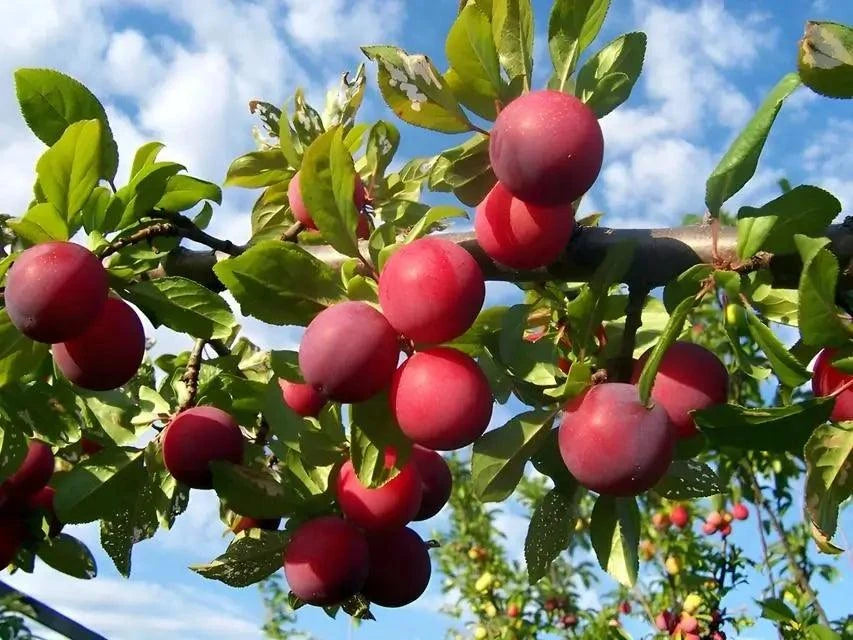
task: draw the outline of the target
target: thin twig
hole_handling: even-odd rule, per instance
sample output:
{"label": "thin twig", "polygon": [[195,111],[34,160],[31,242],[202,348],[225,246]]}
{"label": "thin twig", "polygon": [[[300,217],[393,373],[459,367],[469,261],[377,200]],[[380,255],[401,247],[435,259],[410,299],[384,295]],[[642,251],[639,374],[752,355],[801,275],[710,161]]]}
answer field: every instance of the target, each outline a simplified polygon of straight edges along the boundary
{"label": "thin twig", "polygon": [[300,232],[304,230],[305,226],[300,222],[296,221],[283,233],[281,239],[284,241],[288,241],[292,242],[295,241]]}
{"label": "thin twig", "polygon": [[186,399],[181,404],[178,411],[182,411],[194,405],[198,392],[198,382],[201,366],[203,350],[207,342],[205,339],[197,339],[190,353],[182,380],[186,385],[188,394]]}
{"label": "thin twig", "polygon": [[157,210],[151,215],[164,218],[175,224],[179,228],[181,236],[185,238],[232,256],[237,256],[242,254],[246,250],[245,246],[237,245],[228,240],[222,240],[211,235],[202,230],[192,222],[193,221],[181,214],[173,212],[161,210]]}
{"label": "thin twig", "polygon": [[170,222],[159,222],[146,227],[128,236],[116,239],[111,243],[99,252],[98,257],[103,259],[112,255],[129,246],[142,242],[151,240],[157,237],[181,235],[179,228],[174,224]]}

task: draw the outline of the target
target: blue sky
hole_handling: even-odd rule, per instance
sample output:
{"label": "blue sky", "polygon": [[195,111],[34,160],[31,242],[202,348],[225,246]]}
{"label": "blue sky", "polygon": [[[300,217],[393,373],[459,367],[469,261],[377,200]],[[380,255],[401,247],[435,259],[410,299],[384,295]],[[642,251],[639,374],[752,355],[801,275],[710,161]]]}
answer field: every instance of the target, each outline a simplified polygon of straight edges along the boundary
{"label": "blue sky", "polygon": [[[20,214],[30,198],[34,162],[44,148],[23,125],[13,96],[12,71],[19,66],[53,67],[75,76],[89,86],[105,103],[123,160],[118,176],[126,175],[135,147],[154,138],[168,144],[162,157],[183,162],[194,175],[220,182],[231,159],[252,148],[247,101],[256,97],[279,103],[302,85],[316,104],[344,71],[362,62],[357,45],[385,43],[428,54],[444,68],[443,39],[458,3],[454,0],[216,0],[31,0],[27,3],[1,0],[0,23],[8,25],[0,46],[0,197],[0,212]],[[794,66],[795,46],[809,17],[853,23],[853,4],[845,0],[790,0],[772,3],[758,0],[616,0],[598,45],[626,31],[643,30],[650,36],[645,71],[629,102],[603,121],[607,149],[602,177],[584,202],[582,212],[604,211],[609,226],[651,227],[677,223],[684,213],[702,210],[705,177],[767,90]],[[255,589],[235,590],[196,576],[185,566],[214,558],[226,545],[213,494],[195,491],[190,508],[173,529],[137,546],[132,579],[122,580],[98,546],[96,527],[68,528],[95,549],[102,576],[88,584],[64,578],[42,565],[33,576],[16,575],[8,580],[111,638],[128,639],[260,637],[261,602]],[[848,207],[853,203],[853,145],[853,113],[849,102],[824,100],[802,89],[785,105],[755,179],[732,203],[758,205],[777,195],[776,181],[782,176],[828,188]],[[441,602],[439,577],[434,577],[428,597],[404,611],[380,611],[380,621],[352,632],[353,638],[425,640],[442,637],[449,621],[432,612]],[[255,193],[229,189],[211,227],[216,234],[239,242],[248,238],[248,210]],[[403,133],[401,161],[457,144],[461,137],[428,133],[397,122]],[[268,327],[246,319],[245,333],[266,347],[293,347],[299,335],[295,329]],[[541,87],[550,69],[544,35],[549,1],[536,0],[536,84]],[[347,623],[311,612],[299,615],[302,625],[324,640],[350,637]],[[851,555],[838,560],[845,579],[826,600],[831,614],[840,614],[851,585]],[[509,512],[499,519],[513,553],[518,553],[525,533],[525,521]],[[188,348],[188,339],[147,326],[160,351]],[[394,119],[371,86],[362,117]],[[489,303],[513,300],[512,287],[490,284]],[[734,539],[750,548],[757,543],[751,531],[739,526]],[[498,407],[494,422],[499,424],[519,407]],[[766,626],[748,637],[770,637]],[[853,532],[849,514],[842,526]]]}

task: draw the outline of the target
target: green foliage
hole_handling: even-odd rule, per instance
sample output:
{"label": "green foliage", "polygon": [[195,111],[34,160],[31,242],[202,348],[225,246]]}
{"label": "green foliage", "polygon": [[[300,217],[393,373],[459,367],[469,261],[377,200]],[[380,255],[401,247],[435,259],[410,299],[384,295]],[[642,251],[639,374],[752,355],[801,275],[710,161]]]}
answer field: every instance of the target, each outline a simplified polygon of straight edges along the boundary
{"label": "green foliage", "polygon": [[853,30],[848,26],[831,22],[810,22],[806,24],[804,37],[800,42],[797,62],[800,77],[804,84],[814,91],[822,95],[834,98],[853,98]]}

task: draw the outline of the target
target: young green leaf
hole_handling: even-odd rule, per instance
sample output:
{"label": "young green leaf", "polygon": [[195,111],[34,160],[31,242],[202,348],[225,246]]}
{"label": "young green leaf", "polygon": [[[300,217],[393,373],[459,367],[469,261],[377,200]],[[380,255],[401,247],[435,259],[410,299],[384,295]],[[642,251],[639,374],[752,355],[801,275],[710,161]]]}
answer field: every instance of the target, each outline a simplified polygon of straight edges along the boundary
{"label": "young green leaf", "polygon": [[16,235],[31,244],[58,240],[63,242],[69,238],[69,229],[65,218],[61,216],[54,205],[49,203],[41,203],[30,208],[21,218],[9,220],[6,224],[14,231]]}
{"label": "young green leaf", "polygon": [[820,346],[843,346],[853,334],[850,324],[842,320],[835,302],[836,285],[839,273],[839,265],[837,259],[826,247],[830,241],[825,238],[812,239],[802,235],[795,235],[794,240],[803,262],[799,286],[799,307],[809,311],[799,315],[799,327],[803,342],[809,345]]}
{"label": "young green leaf", "polygon": [[584,64],[578,74],[575,90],[575,95],[595,112],[600,119],[627,100],[642,70],[646,47],[646,34],[639,32],[622,35],[611,42]]}
{"label": "young green leaf", "polygon": [[639,510],[635,498],[617,498],[601,495],[596,501],[591,517],[591,541],[601,567],[623,585],[630,588],[636,583],[639,565],[638,549],[640,534],[640,519]]}
{"label": "young green leaf", "polygon": [[91,579],[97,576],[97,568],[95,560],[90,550],[80,540],[61,532],[58,536],[44,540],[37,550],[38,557],[48,565],[60,572],[78,579]]}
{"label": "young green leaf", "polygon": [[251,315],[267,323],[280,325],[293,324],[306,326],[315,315],[328,306],[343,299],[344,293],[337,273],[329,267],[295,244],[277,241],[264,241],[254,246],[241,255],[218,263],[214,267],[215,274],[235,297],[245,315]]}
{"label": "young green leaf", "polygon": [[130,178],[133,178],[144,169],[154,164],[160,152],[165,146],[164,144],[156,141],[152,141],[144,144],[139,147],[135,154],[130,173]]}
{"label": "young green leaf", "polygon": [[498,351],[499,361],[512,371],[516,377],[537,386],[544,387],[555,385],[558,372],[556,363],[558,358],[556,346],[553,341],[541,340],[532,342],[523,338],[531,308],[527,305],[515,305],[504,314],[498,340]]}
{"label": "young green leaf", "polygon": [[519,78],[524,88],[531,88],[533,61],[534,27],[533,9],[530,0],[492,0],[492,23],[493,35],[501,64],[511,79]]}
{"label": "young green leaf", "polygon": [[369,59],[378,62],[378,84],[383,97],[390,108],[403,120],[414,125],[447,133],[457,133],[472,130],[472,125],[462,110],[448,85],[427,56],[416,54],[409,54],[404,50],[390,46],[361,47],[363,52]]}
{"label": "young green leaf", "polygon": [[159,209],[176,212],[188,210],[194,207],[203,200],[208,200],[221,205],[222,195],[220,187],[212,183],[191,176],[179,174],[171,177],[166,184],[166,191],[155,206]]}
{"label": "young green leaf", "polygon": [[805,446],[806,476],[806,494],[805,505],[808,514],[814,524],[826,538],[831,538],[836,531],[839,507],[853,494],[853,423],[845,422],[840,424],[832,423],[819,426],[809,439]]}
{"label": "young green leaf", "polygon": [[663,299],[666,310],[671,313],[675,310],[680,303],[688,297],[693,297],[698,294],[701,289],[703,284],[714,272],[713,266],[709,264],[698,264],[692,266],[682,273],[675,279],[667,283],[664,289]]}
{"label": "young green leaf", "polygon": [[644,366],[638,382],[639,395],[641,402],[648,405],[655,377],[661,362],[668,348],[676,341],[682,330],[688,314],[697,302],[696,297],[690,296],[681,301],[672,313],[668,322],[657,343],[651,353]]}
{"label": "young green leaf", "polygon": [[485,117],[494,119],[496,114],[495,103],[504,93],[504,84],[491,24],[489,18],[477,4],[470,3],[461,10],[449,32],[445,44],[445,52],[452,71],[450,82],[462,101],[485,105],[491,104],[491,109],[486,111]]}
{"label": "young green leaf", "polygon": [[796,251],[793,235],[800,234],[813,237],[823,235],[827,227],[841,211],[841,204],[833,195],[817,187],[806,185],[801,185],[787,192],[759,208],[743,207],[738,211],[738,257],[745,259],[762,250],[780,254],[792,253]]}
{"label": "young green leaf", "polygon": [[83,207],[81,220],[84,230],[88,233],[95,231],[105,235],[115,230],[120,220],[122,208],[117,205],[111,206],[114,201],[111,190],[97,185]]}
{"label": "young green leaf", "polygon": [[434,191],[452,191],[461,202],[469,206],[477,206],[494,186],[497,179],[491,167],[488,148],[490,139],[481,133],[477,133],[459,146],[446,150],[438,156],[429,174],[429,188]]}
{"label": "young green leaf", "polygon": [[781,384],[794,388],[806,383],[812,376],[803,364],[799,362],[786,346],[782,343],[773,331],[752,313],[746,314],[749,331],[755,341],[769,361],[772,369]]}
{"label": "young green leaf", "polygon": [[705,463],[690,459],[674,460],[665,475],[654,488],[654,491],[669,500],[689,500],[716,495],[722,493],[722,489],[719,475]]}
{"label": "young green leaf", "polygon": [[796,73],[789,73],[779,81],[745,127],[734,141],[708,179],[706,186],[706,207],[715,218],[719,215],[722,204],[741,189],[753,175],[769,132],[784,101],[801,83]]}
{"label": "young green leaf", "polygon": [[225,182],[225,186],[233,186],[245,188],[255,188],[266,187],[287,180],[292,174],[281,151],[277,149],[251,152],[237,158],[232,162],[227,171]]}
{"label": "young green leaf", "polygon": [[788,452],[801,456],[805,444],[816,428],[829,419],[834,403],[833,398],[817,398],[788,406],[764,408],[749,408],[731,404],[719,405],[692,413],[698,428],[714,446],[773,452]]}
{"label": "young green leaf", "polygon": [[228,547],[227,551],[208,564],[190,566],[192,570],[205,578],[217,580],[231,587],[246,587],[265,579],[281,568],[282,555],[290,535],[285,532],[257,529],[240,533]]}
{"label": "young green leaf", "polygon": [[117,227],[123,228],[150,214],[151,210],[165,193],[169,179],[185,168],[181,164],[169,162],[156,162],[144,166],[131,180],[128,184],[116,191],[114,204],[110,205],[106,215],[110,217],[114,216],[113,205],[121,210]]}
{"label": "young green leaf", "polygon": [[485,308],[478,316],[470,328],[461,336],[446,345],[461,351],[473,357],[480,355],[484,350],[484,344],[491,343],[494,338],[501,330],[504,317],[510,308],[503,306]]}
{"label": "young green leaf", "polygon": [[[360,482],[367,487],[377,487],[392,479],[407,461],[411,451],[411,443],[402,432],[391,413],[387,392],[383,392],[367,401],[351,405],[351,457],[353,465]],[[397,455],[394,469],[385,469],[385,453],[388,448],[392,448]]]}
{"label": "young green leaf", "polygon": [[329,128],[340,126],[343,130],[348,130],[353,127],[355,116],[362,103],[366,85],[365,65],[361,63],[358,68],[354,77],[350,78],[348,73],[343,74],[339,87],[328,91],[323,116],[323,120]]}
{"label": "young green leaf", "polygon": [[798,55],[798,71],[803,83],[814,91],[822,95],[834,98],[853,98],[853,27],[831,22],[810,22],[806,24],[804,36],[800,43]]}
{"label": "young green leaf", "polygon": [[434,231],[436,226],[443,221],[453,218],[468,218],[467,214],[463,209],[448,205],[443,205],[430,208],[422,218],[410,229],[405,238],[404,242],[409,243]]}
{"label": "young green leaf", "polygon": [[580,494],[579,490],[567,491],[555,488],[548,492],[537,506],[531,518],[524,545],[525,559],[530,583],[535,584],[545,575],[554,559],[569,546],[577,518],[577,504]]}
{"label": "young green leaf", "polygon": [[7,311],[3,308],[0,312],[0,388],[16,382],[38,369],[49,353],[49,345],[35,342],[25,336],[12,324]]}
{"label": "young green leaf", "polygon": [[37,163],[36,168],[39,183],[47,199],[65,220],[69,220],[82,209],[99,180],[101,125],[98,120],[84,120],[73,124],[68,127],[57,142],[41,156]]}
{"label": "young green leaf", "polygon": [[599,33],[610,5],[610,0],[556,0],[553,4],[549,20],[548,39],[551,57],[555,72],[555,80],[552,84],[555,89],[565,92],[570,77],[581,54],[593,41]]}
{"label": "young green leaf", "polygon": [[301,498],[276,479],[268,469],[237,465],[222,461],[211,462],[214,488],[218,497],[228,509],[245,516],[261,519],[288,516],[299,513]]}
{"label": "young green leaf", "polygon": [[367,145],[365,154],[366,168],[373,181],[380,180],[384,177],[385,172],[396,154],[400,140],[399,130],[391,123],[380,120],[370,127],[367,137]]}
{"label": "young green leaf", "polygon": [[50,146],[55,144],[70,125],[82,120],[98,120],[101,124],[99,177],[110,181],[115,177],[118,164],[118,149],[112,135],[104,108],[95,96],[80,82],[62,73],[48,69],[21,68],[14,73],[17,98],[27,125],[41,141]]}
{"label": "young green leaf", "polygon": [[523,475],[526,464],[539,449],[549,434],[555,415],[554,410],[535,410],[518,415],[501,427],[487,432],[474,443],[472,461],[473,490],[476,496],[484,502],[499,502],[507,498],[515,489]]}

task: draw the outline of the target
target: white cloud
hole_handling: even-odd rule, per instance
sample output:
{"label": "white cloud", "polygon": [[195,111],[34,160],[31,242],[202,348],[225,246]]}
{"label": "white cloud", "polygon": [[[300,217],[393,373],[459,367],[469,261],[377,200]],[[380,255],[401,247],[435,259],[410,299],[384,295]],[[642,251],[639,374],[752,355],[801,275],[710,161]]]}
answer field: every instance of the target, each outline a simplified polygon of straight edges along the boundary
{"label": "white cloud", "polygon": [[404,3],[399,0],[360,0],[354,3],[348,3],[343,0],[283,0],[289,10],[285,20],[285,24],[288,34],[303,47],[313,52],[323,51],[326,55],[330,46],[337,54],[357,55],[359,45],[393,43],[401,27],[405,12]]}

